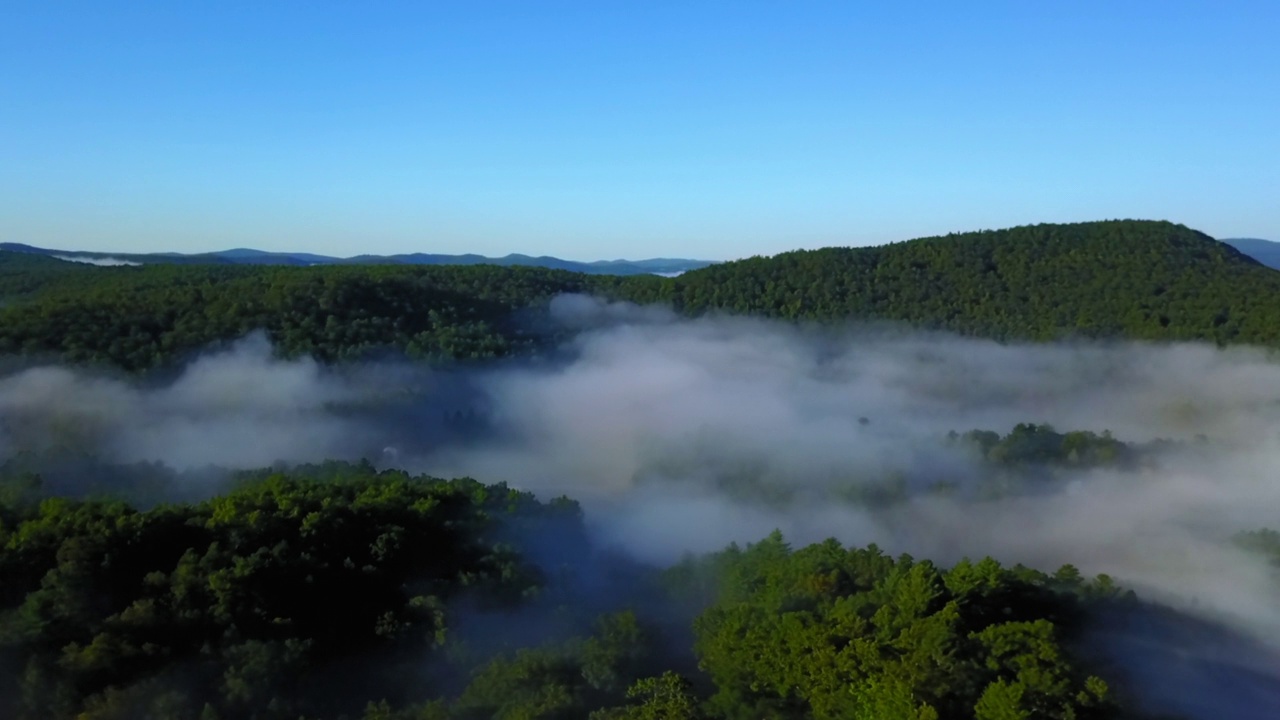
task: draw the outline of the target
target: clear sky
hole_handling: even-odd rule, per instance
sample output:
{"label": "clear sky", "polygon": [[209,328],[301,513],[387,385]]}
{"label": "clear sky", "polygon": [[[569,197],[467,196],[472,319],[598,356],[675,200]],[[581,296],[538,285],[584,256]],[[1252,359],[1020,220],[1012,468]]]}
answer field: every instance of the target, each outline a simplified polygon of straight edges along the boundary
{"label": "clear sky", "polygon": [[1121,217],[1169,219],[1221,237],[1250,236],[1280,240],[1280,0],[840,2],[552,1],[127,0],[0,0],[0,239],[58,248],[139,252],[214,250],[240,246],[344,255],[411,251],[550,254],[573,259],[669,256],[725,259],[805,247],[873,244],[953,231]]}

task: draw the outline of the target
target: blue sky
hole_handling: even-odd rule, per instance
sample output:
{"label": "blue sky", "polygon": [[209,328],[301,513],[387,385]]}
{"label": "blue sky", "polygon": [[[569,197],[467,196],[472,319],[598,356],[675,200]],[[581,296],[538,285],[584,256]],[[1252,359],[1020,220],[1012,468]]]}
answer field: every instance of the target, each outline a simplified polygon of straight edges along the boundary
{"label": "blue sky", "polygon": [[16,2],[0,3],[0,239],[68,249],[201,251],[241,246],[345,255],[412,251],[551,254],[574,259],[673,256],[725,259],[805,247],[873,244],[933,234],[1035,223],[1130,217],[1172,219],[1220,237],[1280,237],[1280,1],[1036,2],[663,2],[326,1]]}

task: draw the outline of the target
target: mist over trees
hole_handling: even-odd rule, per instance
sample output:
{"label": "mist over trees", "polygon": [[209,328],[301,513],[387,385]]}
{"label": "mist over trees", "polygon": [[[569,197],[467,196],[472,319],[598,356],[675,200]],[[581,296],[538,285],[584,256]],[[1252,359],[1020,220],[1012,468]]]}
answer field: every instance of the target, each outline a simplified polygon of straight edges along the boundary
{"label": "mist over trees", "polygon": [[1196,232],[1168,223],[1117,221],[969,233],[875,248],[806,251],[713,266],[674,278],[589,276],[531,267],[97,267],[0,252],[0,351],[11,368],[0,379],[0,712],[13,718],[356,720],[916,719],[1273,718],[1280,709],[1280,489],[1272,480],[1280,448],[1280,368],[1274,361],[1280,291],[1275,272]]}
{"label": "mist over trees", "polygon": [[[1047,573],[986,558],[942,567],[876,547],[850,548],[833,539],[796,550],[777,532],[757,542],[687,558],[665,569],[635,562],[592,541],[577,504],[565,498],[540,503],[529,493],[467,480],[448,481],[360,464],[329,464],[224,474],[207,500],[155,503],[190,478],[156,467],[149,475],[116,468],[118,482],[84,497],[53,497],[36,476],[9,466],[0,471],[0,630],[0,657],[11,670],[0,696],[7,717],[156,718],[740,718],[949,717],[1141,718],[1123,667],[1087,638],[1092,624],[1148,615],[1199,629],[1200,623],[1145,604],[1106,575],[1088,579],[1070,564]],[[1236,539],[1251,551],[1275,553],[1274,532],[1260,531]]]}
{"label": "mist over trees", "polygon": [[[904,556],[895,560],[876,548],[849,551],[834,541],[793,552],[778,533],[749,546],[686,561],[666,571],[628,564],[592,549],[575,504],[563,498],[544,505],[527,493],[470,481],[445,481],[359,465],[329,465],[284,472],[241,474],[234,489],[204,501],[137,508],[118,500],[42,499],[30,476],[6,478],[2,518],[3,653],[12,668],[4,694],[8,717],[244,717],[611,717],[702,717],[700,694],[686,674],[701,666],[715,689],[706,711],[708,717],[881,717],[905,707],[915,718],[1032,711],[1043,717],[1115,717],[1119,711],[1104,680],[1087,674],[1063,644],[1076,633],[1082,604],[1115,599],[1110,584],[1086,583],[1070,568],[1051,576],[986,560],[943,571]],[[604,579],[609,592],[590,589]]]}

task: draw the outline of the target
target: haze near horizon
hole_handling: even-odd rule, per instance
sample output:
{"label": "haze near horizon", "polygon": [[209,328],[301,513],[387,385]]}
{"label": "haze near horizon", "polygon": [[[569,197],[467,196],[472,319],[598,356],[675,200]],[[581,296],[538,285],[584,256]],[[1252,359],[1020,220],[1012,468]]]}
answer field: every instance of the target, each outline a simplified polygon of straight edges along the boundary
{"label": "haze near horizon", "polygon": [[1005,2],[854,8],[841,4],[659,3],[613,8],[564,1],[531,9],[515,2],[377,6],[220,3],[203,7],[146,2],[120,6],[64,1],[8,8],[0,35],[0,108],[0,240],[71,250],[198,252],[240,247],[346,256],[411,252],[551,255],[568,259],[687,257],[721,260],[812,246],[877,244],[956,231],[1121,217],[1168,219],[1220,237],[1280,238],[1280,219],[1272,210],[1280,184],[1280,95],[1273,80],[1280,58],[1274,39],[1280,6],[1258,1],[1221,5],[1195,1],[1121,7],[1097,1],[1054,7]]}

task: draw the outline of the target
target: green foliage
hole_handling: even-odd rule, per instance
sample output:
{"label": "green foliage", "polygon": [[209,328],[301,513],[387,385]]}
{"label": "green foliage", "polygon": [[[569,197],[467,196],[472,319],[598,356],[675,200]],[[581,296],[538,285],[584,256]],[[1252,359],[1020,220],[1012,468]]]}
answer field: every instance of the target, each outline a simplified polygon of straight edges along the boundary
{"label": "green foliage", "polygon": [[721,264],[683,274],[650,299],[668,301],[692,315],[715,310],[800,320],[895,320],[923,327],[1002,339],[1044,340],[1075,336],[1214,341],[1275,345],[1280,339],[1280,275],[1229,247],[1186,227],[1165,222],[1111,221],[1060,225],[1048,224],[920,239],[873,248],[826,248]]}
{"label": "green foliage", "polygon": [[[638,611],[607,612],[590,627],[563,619],[583,616],[594,600],[553,584],[580,571],[545,551],[548,537],[587,546],[579,506],[564,498],[546,504],[506,486],[377,472],[367,464],[332,463],[238,474],[225,493],[204,501],[155,505],[144,510],[118,500],[51,498],[36,477],[18,472],[0,504],[0,660],[14,671],[0,680],[0,715],[17,718],[190,719],[553,720],[914,718],[1119,718],[1122,712],[1104,680],[1072,654],[1070,643],[1091,607],[1126,599],[1106,575],[1088,582],[1070,565],[1050,575],[985,559],[944,569],[907,556],[892,558],[875,546],[849,550],[834,539],[794,550],[778,532],[757,543],[685,560],[663,573],[666,598],[650,597]],[[510,630],[542,623],[567,629],[505,639]],[[1272,534],[1261,533],[1248,542],[1271,545]]]}
{"label": "green foliage", "polygon": [[660,676],[644,678],[636,682],[627,692],[627,697],[634,703],[626,707],[601,710],[591,713],[590,720],[700,720],[705,717],[698,700],[693,693],[691,683],[685,678],[673,672],[667,671]]}
{"label": "green foliage", "polygon": [[93,266],[59,260],[48,256],[21,252],[0,251],[0,307],[14,301],[29,297],[48,287],[59,285],[70,287],[76,282],[85,280],[95,274]]}
{"label": "green foliage", "polygon": [[[197,503],[173,496],[177,475],[152,464],[108,469],[79,457],[73,427],[66,442],[47,451],[84,472],[76,484],[97,499],[59,498],[61,473],[42,473],[42,458],[18,453],[0,464],[0,664],[0,716],[22,718],[471,720],[475,718],[633,720],[901,718],[912,719],[1119,718],[1118,694],[1073,655],[1070,644],[1089,606],[1127,598],[1106,575],[1087,582],[1069,565],[1050,575],[986,559],[945,569],[909,557],[891,558],[878,548],[848,549],[833,540],[793,550],[778,533],[748,547],[687,559],[665,573],[668,621],[686,612],[693,645],[669,642],[635,612],[604,614],[592,631],[486,655],[458,638],[457,606],[494,618],[556,602],[557,618],[583,613],[587,603],[548,586],[567,568],[534,565],[525,542],[551,529],[571,545],[586,546],[580,509],[566,498],[543,504],[527,493],[468,480],[445,481],[341,463],[239,474],[223,494]],[[313,268],[212,265],[102,268],[0,251],[0,354],[25,354],[146,371],[173,365],[195,351],[262,329],[281,353],[341,363],[387,349],[438,362],[535,353],[562,337],[541,313],[550,297],[567,291],[670,306],[689,316],[731,311],[797,321],[887,320],[1000,339],[1049,339],[1075,335],[1275,344],[1280,340],[1280,276],[1199,233],[1168,223],[1115,221],[952,235],[874,248],[804,251],[717,265],[673,278],[588,276],[546,269],[484,266],[352,266]],[[1024,423],[1005,436],[980,430],[953,437],[999,469],[1137,467],[1155,450],[1098,435]],[[789,498],[787,487],[757,469],[721,483],[738,498],[777,503]],[[846,499],[879,507],[906,496],[904,477],[852,487]],[[1280,566],[1278,534],[1262,530],[1237,539]]]}
{"label": "green foliage", "polygon": [[3,649],[24,659],[22,717],[114,716],[109,708],[161,702],[158,691],[174,682],[187,689],[182,698],[162,698],[191,712],[206,706],[222,717],[273,718],[316,712],[337,701],[327,683],[338,678],[373,695],[398,692],[398,667],[410,657],[417,662],[447,641],[447,601],[461,592],[491,608],[515,607],[537,592],[542,576],[505,543],[509,515],[521,514],[525,523],[569,517],[505,487],[407,477],[401,473],[365,474],[352,465],[347,476],[324,483],[291,474],[276,474],[206,502],[138,511],[122,503],[49,500],[11,515],[0,556],[0,587],[4,587]]}
{"label": "green foliage", "polygon": [[324,266],[151,265],[142,267],[95,267],[0,251],[0,353],[50,354],[68,361],[110,364],[136,372],[168,366],[199,349],[262,329],[285,355],[309,354],[327,361],[347,361],[388,349],[435,361],[488,358],[535,352],[558,337],[546,324],[534,321],[550,297],[562,293],[590,293],[633,302],[667,304],[690,316],[724,311],[802,321],[884,320],[999,339],[1046,339],[1076,336],[1187,340],[1274,345],[1280,342],[1280,275],[1207,236],[1167,222],[1112,221],[1063,225],[1040,225],[927,238],[873,248],[825,248],[715,265],[671,278],[597,276],[531,267],[467,266]]}
{"label": "green foliage", "polygon": [[141,267],[93,268],[93,274],[76,273],[77,282],[52,283],[27,301],[0,308],[0,351],[56,355],[67,361],[109,364],[136,371],[167,366],[202,348],[262,329],[284,355],[308,354],[326,361],[350,361],[380,350],[394,349],[415,357],[435,360],[489,358],[535,350],[541,342],[515,314],[560,293],[588,291],[588,276],[537,268],[384,266],[298,268],[273,266],[156,265]]}
{"label": "green foliage", "polygon": [[953,443],[962,443],[974,449],[982,458],[998,465],[1011,466],[1056,466],[1080,469],[1111,467],[1119,469],[1132,469],[1149,460],[1156,452],[1167,448],[1171,443],[1156,442],[1146,446],[1129,445],[1115,438],[1107,430],[1100,434],[1088,431],[1058,432],[1051,426],[1020,422],[1008,435],[1002,436],[992,431],[973,430],[960,435],[953,433],[948,438]]}
{"label": "green foliage", "polygon": [[718,566],[726,583],[717,601],[695,621],[698,656],[717,687],[710,706],[724,718],[913,718],[966,717],[1117,718],[1120,709],[1106,698],[1105,684],[1082,671],[1063,643],[1077,628],[1080,597],[1086,589],[1067,572],[1056,578],[1020,568],[1005,570],[989,558],[976,565],[964,563],[947,572],[908,557],[890,559],[875,548],[846,550],[833,541],[792,552],[777,535],[744,550],[733,549],[709,566]]}
{"label": "green foliage", "polygon": [[[642,627],[633,613],[624,612],[599,617],[593,634],[586,638],[574,638],[500,655],[476,669],[469,683],[456,700],[441,706],[453,720],[521,720],[569,718],[584,718],[594,710],[622,701],[624,691],[658,658],[650,631]],[[625,692],[627,697],[646,696],[643,707],[668,707],[679,700],[657,689],[648,693],[644,680]],[[614,717],[617,713],[602,710],[603,717]],[[630,717],[626,708],[619,717]]]}

